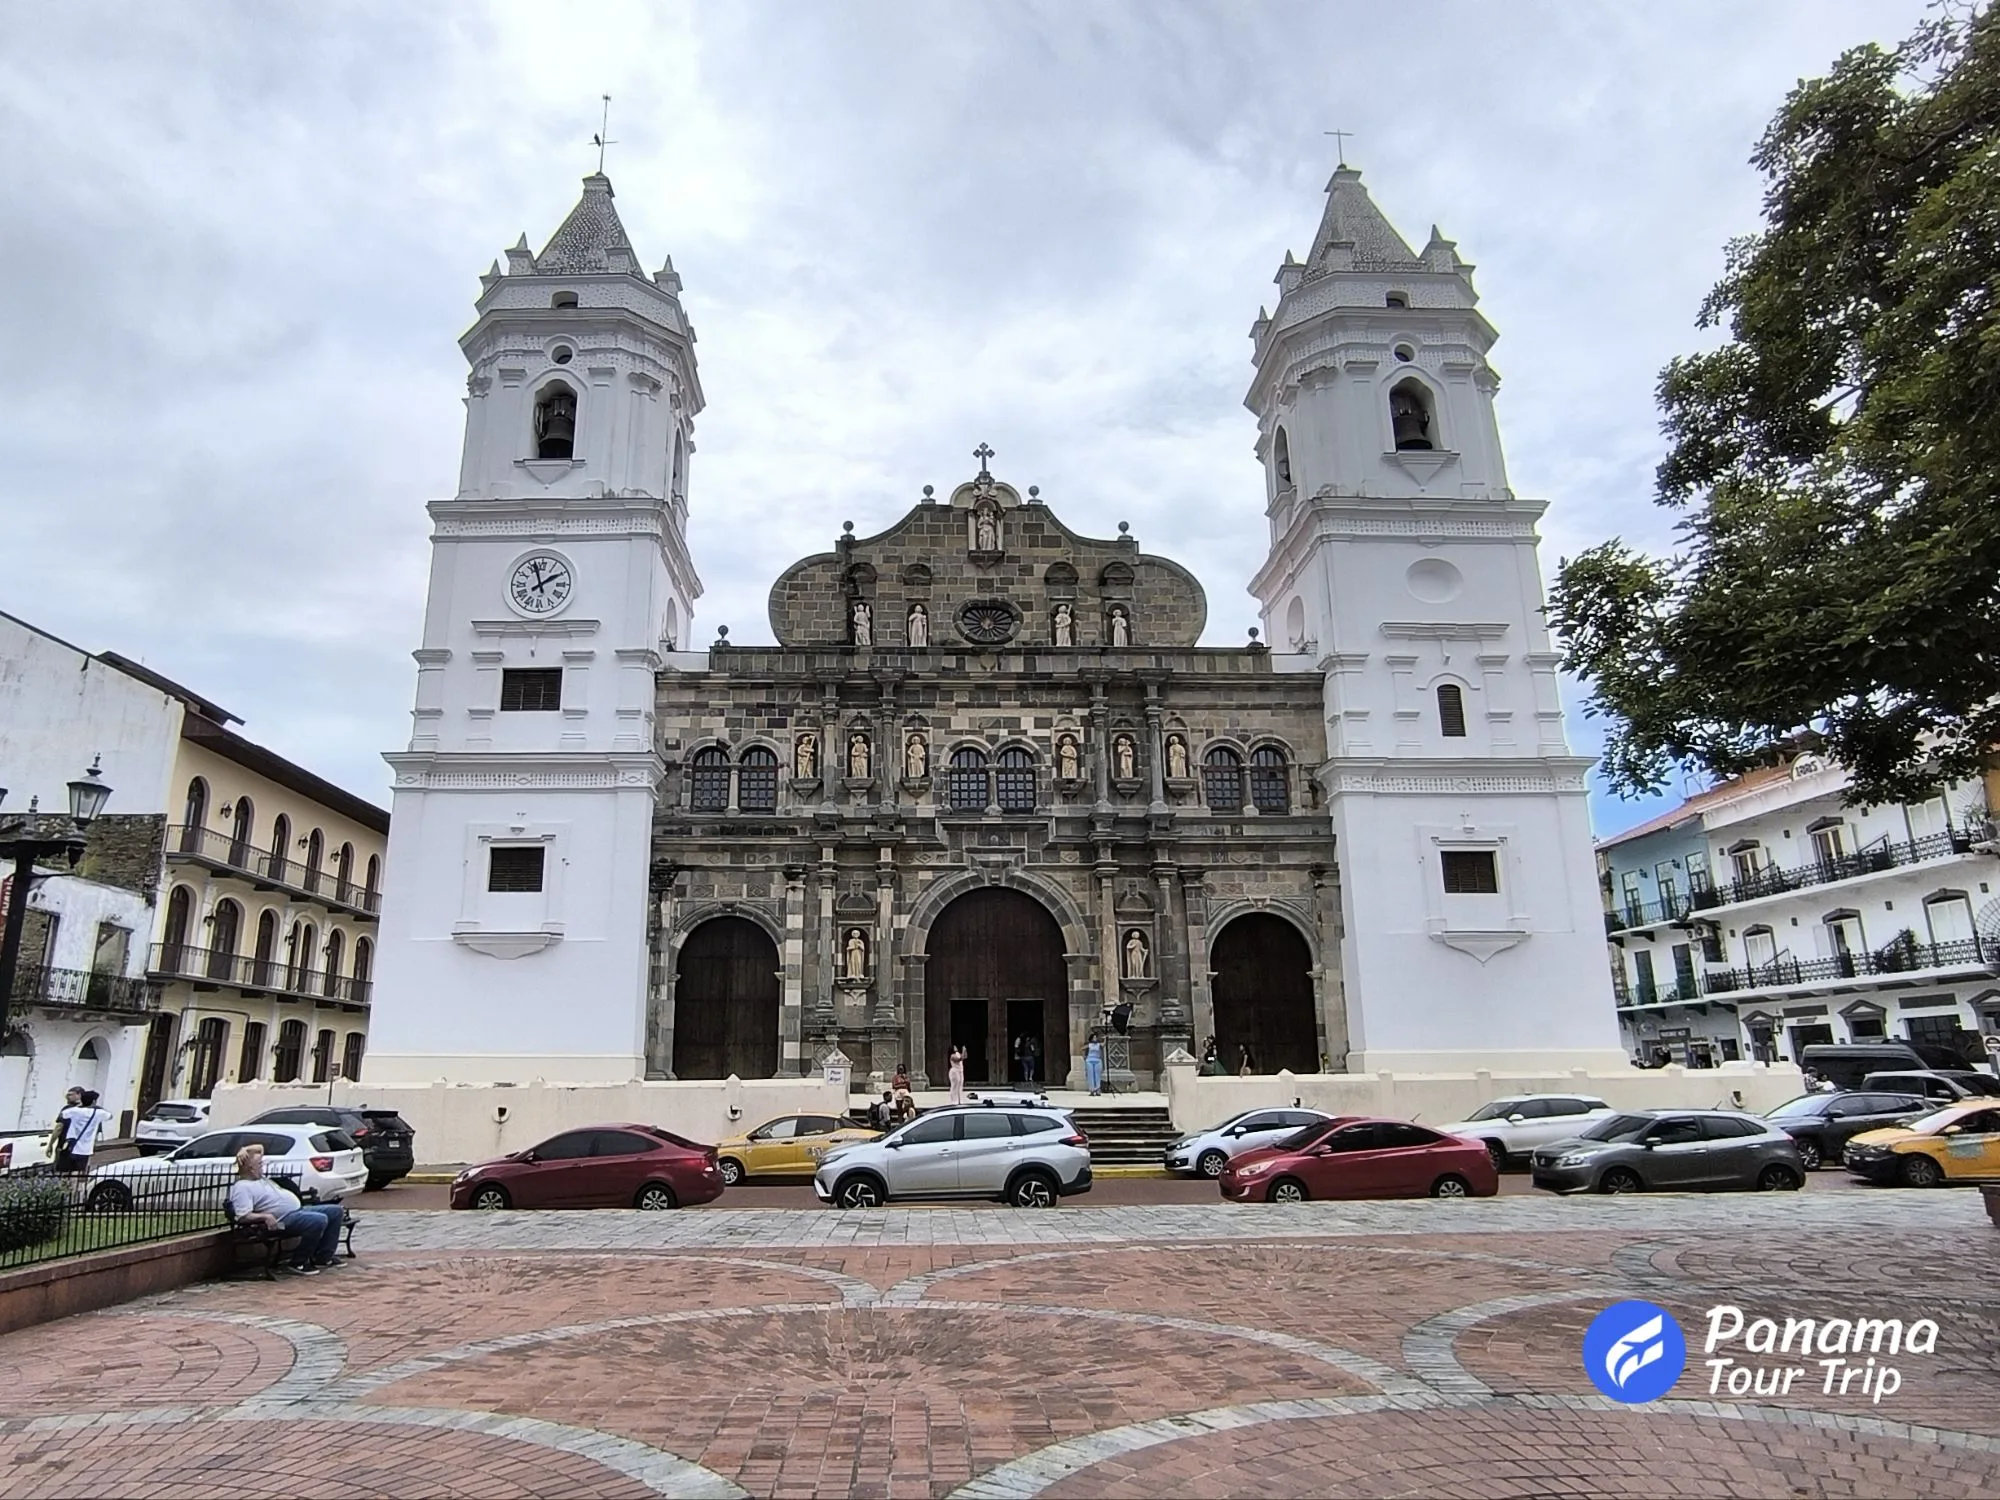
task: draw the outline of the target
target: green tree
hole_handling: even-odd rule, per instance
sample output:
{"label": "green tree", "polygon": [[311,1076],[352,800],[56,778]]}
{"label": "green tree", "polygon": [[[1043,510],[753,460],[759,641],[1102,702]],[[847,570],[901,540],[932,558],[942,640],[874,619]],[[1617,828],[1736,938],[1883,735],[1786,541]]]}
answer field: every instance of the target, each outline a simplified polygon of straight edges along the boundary
{"label": "green tree", "polygon": [[1939,10],[1899,48],[1858,47],[1790,93],[1750,159],[1767,178],[1763,230],[1729,245],[1724,276],[1701,307],[1700,324],[1728,330],[1721,348],[1673,360],[1657,385],[1669,451],[1657,471],[1657,503],[1682,511],[1675,556],[1651,558],[1614,539],[1562,563],[1549,608],[1570,668],[1592,685],[1588,710],[1609,720],[1605,774],[1623,792],[1657,791],[1679,764],[1730,776],[1762,761],[1777,743],[1808,730],[1853,773],[1853,802],[1915,801],[1976,772],[2000,737],[2000,24],[1990,3]]}

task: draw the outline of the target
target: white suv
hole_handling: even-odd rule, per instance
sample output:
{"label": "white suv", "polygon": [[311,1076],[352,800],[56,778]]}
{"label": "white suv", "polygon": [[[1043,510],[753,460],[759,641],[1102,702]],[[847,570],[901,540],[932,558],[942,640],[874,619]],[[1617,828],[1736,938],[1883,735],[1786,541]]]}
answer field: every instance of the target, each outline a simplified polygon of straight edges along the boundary
{"label": "white suv", "polygon": [[142,1156],[173,1150],[203,1134],[207,1129],[210,1101],[191,1098],[187,1100],[163,1100],[156,1103],[134,1127],[133,1142]]}
{"label": "white suv", "polygon": [[880,1139],[849,1144],[829,1152],[813,1178],[818,1199],[845,1208],[866,1208],[910,1198],[995,1198],[1019,1207],[1050,1207],[1062,1197],[1089,1191],[1092,1180],[1088,1140],[1065,1114],[1055,1109],[966,1105],[932,1110]]}
{"label": "white suv", "polygon": [[1536,1147],[1577,1136],[1585,1127],[1615,1112],[1606,1102],[1593,1096],[1539,1094],[1502,1097],[1480,1106],[1464,1121],[1434,1126],[1437,1131],[1484,1144],[1497,1170],[1506,1167],[1511,1160],[1528,1157]]}
{"label": "white suv", "polygon": [[1164,1165],[1171,1172],[1194,1172],[1205,1178],[1218,1179],[1230,1158],[1254,1148],[1276,1144],[1294,1132],[1312,1124],[1325,1123],[1334,1117],[1320,1110],[1297,1108],[1269,1108],[1242,1112],[1205,1131],[1176,1139],[1164,1152]]}
{"label": "white suv", "polygon": [[330,1202],[361,1191],[368,1177],[363,1152],[345,1132],[318,1124],[280,1125],[231,1128],[200,1136],[168,1154],[131,1159],[96,1168],[88,1174],[85,1202],[94,1209],[121,1209],[135,1206],[220,1207],[237,1177],[235,1155],[241,1148],[256,1143],[265,1149],[265,1177],[283,1183],[307,1202]]}

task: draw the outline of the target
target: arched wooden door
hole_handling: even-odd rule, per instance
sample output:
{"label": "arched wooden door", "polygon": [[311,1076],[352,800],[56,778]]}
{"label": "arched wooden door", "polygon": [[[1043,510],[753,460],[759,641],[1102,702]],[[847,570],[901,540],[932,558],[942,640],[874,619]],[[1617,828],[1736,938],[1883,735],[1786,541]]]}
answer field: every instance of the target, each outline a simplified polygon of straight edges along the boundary
{"label": "arched wooden door", "polygon": [[926,1072],[933,1087],[944,1086],[951,1047],[966,1048],[968,1082],[995,1083],[1022,1079],[1024,1071],[1016,1043],[1031,1035],[1039,1045],[1034,1079],[1062,1086],[1070,1068],[1066,965],[1061,927],[1047,909],[1030,896],[1000,886],[971,891],[952,902],[929,929],[925,970]]}
{"label": "arched wooden door", "polygon": [[1248,1046],[1254,1072],[1273,1073],[1286,1068],[1302,1073],[1319,1071],[1319,1039],[1309,945],[1297,928],[1284,919],[1264,912],[1233,919],[1219,934],[1212,949],[1214,1024],[1220,1058],[1230,1074],[1238,1071],[1242,1048]]}
{"label": "arched wooden door", "polygon": [[694,928],[680,948],[674,996],[673,1074],[678,1079],[769,1078],[777,1074],[779,1045],[780,959],[774,942],[758,925],[742,917],[717,917]]}

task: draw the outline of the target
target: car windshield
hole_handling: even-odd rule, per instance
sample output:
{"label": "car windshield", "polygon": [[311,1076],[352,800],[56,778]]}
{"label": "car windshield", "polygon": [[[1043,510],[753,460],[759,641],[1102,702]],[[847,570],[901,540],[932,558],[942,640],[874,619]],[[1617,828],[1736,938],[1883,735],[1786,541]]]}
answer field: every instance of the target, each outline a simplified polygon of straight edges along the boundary
{"label": "car windshield", "polygon": [[657,1126],[645,1127],[648,1134],[689,1151],[706,1152],[711,1148]]}
{"label": "car windshield", "polygon": [[1962,1106],[1955,1103],[1909,1122],[1906,1128],[1920,1134],[1936,1134],[1946,1126],[1958,1120],[1965,1112]]}
{"label": "car windshield", "polygon": [[1480,1121],[1504,1118],[1517,1110],[1519,1101],[1510,1100],[1488,1102],[1464,1118],[1469,1122]]}
{"label": "car windshield", "polygon": [[1767,1118],[1775,1119],[1817,1116],[1822,1112],[1830,1095],[1806,1095],[1787,1101],[1767,1112]]}
{"label": "car windshield", "polygon": [[1255,1111],[1246,1110],[1226,1118],[1198,1134],[1206,1134],[1224,1130],[1246,1118]]}
{"label": "car windshield", "polygon": [[150,1113],[149,1118],[164,1121],[190,1122],[201,1119],[201,1114],[195,1106],[179,1104],[157,1104]]}
{"label": "car windshield", "polygon": [[1653,1116],[1637,1114],[1617,1114],[1599,1120],[1579,1133],[1579,1138],[1593,1141],[1616,1142],[1633,1140],[1656,1121]]}
{"label": "car windshield", "polygon": [[1326,1120],[1318,1120],[1280,1141],[1275,1143],[1275,1149],[1286,1151],[1300,1151],[1309,1146],[1325,1134],[1339,1122]]}

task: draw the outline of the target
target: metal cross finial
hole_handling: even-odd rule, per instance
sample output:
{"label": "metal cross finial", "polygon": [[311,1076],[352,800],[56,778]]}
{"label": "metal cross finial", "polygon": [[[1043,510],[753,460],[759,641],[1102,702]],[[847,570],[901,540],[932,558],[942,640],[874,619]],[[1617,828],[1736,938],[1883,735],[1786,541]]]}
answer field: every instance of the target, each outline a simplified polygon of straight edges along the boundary
{"label": "metal cross finial", "polygon": [[988,461],[995,455],[995,451],[983,442],[973,452],[973,456],[979,459],[981,464],[980,476],[988,476]]}
{"label": "metal cross finial", "polygon": [[1324,135],[1336,138],[1338,165],[1343,168],[1347,166],[1344,156],[1344,140],[1353,133],[1337,130],[1323,131]]}
{"label": "metal cross finial", "polygon": [[603,113],[600,131],[591,138],[599,151],[598,174],[602,176],[604,169],[606,147],[617,142],[608,137],[608,109],[611,97],[607,94],[602,96],[603,104]]}

